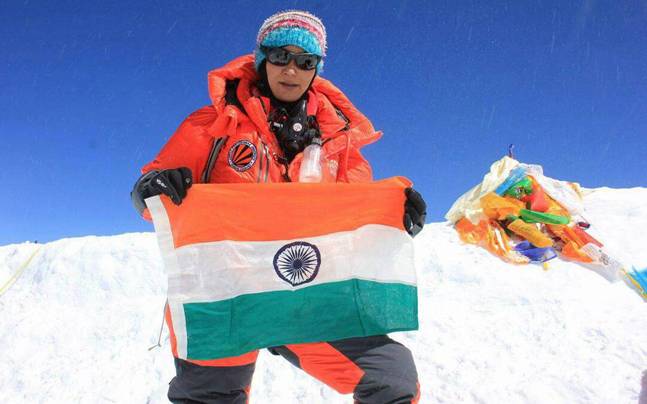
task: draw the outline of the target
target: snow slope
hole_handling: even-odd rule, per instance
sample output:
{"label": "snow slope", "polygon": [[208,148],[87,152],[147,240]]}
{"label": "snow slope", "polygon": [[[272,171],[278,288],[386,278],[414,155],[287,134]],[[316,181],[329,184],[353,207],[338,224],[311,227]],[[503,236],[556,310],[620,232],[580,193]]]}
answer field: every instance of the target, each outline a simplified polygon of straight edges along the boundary
{"label": "snow slope", "polygon": [[[452,228],[446,223],[429,224],[416,240],[419,281],[421,330],[393,335],[414,351],[423,391],[421,403],[647,403],[647,303],[621,282],[612,284],[594,272],[577,264],[553,260],[546,272],[539,266],[510,266],[479,248],[461,244]],[[0,288],[38,248],[35,256],[16,283],[0,299],[0,344],[5,348],[0,365],[0,402],[14,403],[164,403],[167,385],[174,372],[165,329],[161,349],[147,350],[156,342],[164,303],[165,281],[154,233],[64,239],[43,245],[28,243],[0,247]],[[599,237],[623,263],[647,267],[647,188],[615,190],[605,188],[587,191],[585,202],[593,236]],[[252,403],[347,403],[352,401],[308,377],[279,357],[261,351],[252,388]]]}

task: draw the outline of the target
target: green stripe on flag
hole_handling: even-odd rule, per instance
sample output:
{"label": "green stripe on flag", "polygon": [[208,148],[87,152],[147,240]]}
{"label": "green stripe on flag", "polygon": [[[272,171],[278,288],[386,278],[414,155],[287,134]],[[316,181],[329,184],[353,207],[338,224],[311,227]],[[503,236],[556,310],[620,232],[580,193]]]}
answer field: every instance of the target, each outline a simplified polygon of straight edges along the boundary
{"label": "green stripe on flag", "polygon": [[390,332],[414,330],[418,328],[417,309],[417,287],[408,285],[351,279],[351,280],[315,285],[292,291],[277,291],[244,295],[231,299],[214,302],[184,304],[187,336],[187,359],[204,360],[236,356],[256,349],[286,344],[325,341],[354,337],[386,334]]}

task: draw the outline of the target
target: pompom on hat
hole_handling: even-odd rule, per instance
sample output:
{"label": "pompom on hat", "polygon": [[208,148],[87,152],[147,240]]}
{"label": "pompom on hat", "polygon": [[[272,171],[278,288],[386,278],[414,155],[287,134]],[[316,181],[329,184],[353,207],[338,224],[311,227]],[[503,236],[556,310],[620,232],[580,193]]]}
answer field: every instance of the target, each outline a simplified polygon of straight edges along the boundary
{"label": "pompom on hat", "polygon": [[257,72],[265,57],[264,53],[260,49],[261,46],[268,47],[281,47],[291,45],[301,47],[305,52],[315,54],[322,58],[317,67],[318,74],[323,66],[323,58],[326,54],[326,33],[325,28],[321,20],[317,17],[305,11],[293,10],[289,10],[274,14],[265,20],[260,29],[257,36],[255,54],[255,65]]}

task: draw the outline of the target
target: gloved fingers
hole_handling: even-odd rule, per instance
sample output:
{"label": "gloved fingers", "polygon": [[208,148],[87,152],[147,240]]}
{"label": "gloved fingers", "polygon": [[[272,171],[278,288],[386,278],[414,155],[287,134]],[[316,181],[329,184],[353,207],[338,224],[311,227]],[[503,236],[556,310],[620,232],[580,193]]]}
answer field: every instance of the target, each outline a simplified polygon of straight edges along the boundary
{"label": "gloved fingers", "polygon": [[423,227],[417,224],[414,224],[412,229],[410,233],[409,234],[413,237],[414,237],[422,231]]}
{"label": "gloved fingers", "polygon": [[404,218],[404,225],[407,232],[411,237],[415,237],[418,233],[420,233],[423,228],[424,224],[424,222],[421,223],[413,221],[410,214],[409,213],[405,213]]}
{"label": "gloved fingers", "polygon": [[177,202],[172,198],[174,202],[179,205],[181,201],[186,197],[186,191],[187,187],[185,184],[185,179],[182,172],[178,169],[179,170],[169,170],[168,176],[169,180],[177,194],[179,199]]}
{"label": "gloved fingers", "polygon": [[420,225],[421,223],[421,218],[422,214],[415,209],[413,208],[407,207],[406,209],[405,207],[406,213],[410,218],[411,222],[414,224]]}
{"label": "gloved fingers", "polygon": [[426,203],[423,198],[421,194],[412,188],[410,187],[405,189],[405,194],[407,199],[405,204],[413,207],[421,214],[426,212]]}
{"label": "gloved fingers", "polygon": [[426,204],[421,194],[412,188],[406,188],[405,191],[406,196],[404,222],[405,228],[410,235],[414,238],[423,229],[426,218]]}
{"label": "gloved fingers", "polygon": [[183,185],[186,190],[192,186],[192,173],[190,169],[186,167],[181,167],[177,170],[179,170],[182,176]]}
{"label": "gloved fingers", "polygon": [[151,186],[157,190],[161,193],[166,195],[178,206],[181,202],[181,198],[172,181],[169,177],[169,170],[165,170],[157,174],[151,181]]}
{"label": "gloved fingers", "polygon": [[404,227],[408,234],[409,233],[411,236],[413,229],[414,225],[410,215],[408,214],[410,213],[405,213],[404,218]]}
{"label": "gloved fingers", "polygon": [[187,189],[191,187],[192,183],[192,174],[190,169],[186,167],[182,167],[175,169],[167,169],[157,174],[156,178],[153,178],[152,185],[160,192],[168,196],[176,205],[180,205],[182,201],[187,195]]}
{"label": "gloved fingers", "polygon": [[180,196],[182,200],[186,197],[187,191],[192,185],[192,174],[190,169],[186,167],[180,167],[176,171],[180,176],[177,186]]}

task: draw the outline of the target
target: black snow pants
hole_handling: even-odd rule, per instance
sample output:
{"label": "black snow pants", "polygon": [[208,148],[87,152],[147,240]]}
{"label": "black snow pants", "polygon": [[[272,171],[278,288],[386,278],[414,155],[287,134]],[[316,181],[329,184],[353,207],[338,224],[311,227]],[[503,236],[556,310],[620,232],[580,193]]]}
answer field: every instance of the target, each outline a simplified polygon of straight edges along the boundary
{"label": "black snow pants", "polygon": [[[406,347],[384,335],[378,336],[353,338],[329,342],[312,343],[288,345],[270,348],[272,353],[282,356],[294,365],[342,394],[352,394],[356,404],[392,404],[417,403],[420,395],[417,373],[411,352]],[[173,403],[198,404],[248,403],[251,384],[257,355],[256,351],[236,358],[228,358],[207,363],[191,362],[175,358],[176,375],[170,383],[168,397]]]}

